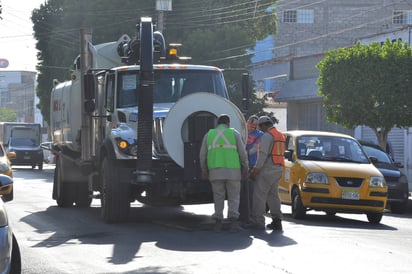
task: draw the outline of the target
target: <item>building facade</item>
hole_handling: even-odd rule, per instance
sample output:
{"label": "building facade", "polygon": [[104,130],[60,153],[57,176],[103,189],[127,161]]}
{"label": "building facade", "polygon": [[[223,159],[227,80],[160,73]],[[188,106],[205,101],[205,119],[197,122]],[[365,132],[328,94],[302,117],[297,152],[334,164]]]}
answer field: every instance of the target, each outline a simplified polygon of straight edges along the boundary
{"label": "building facade", "polygon": [[35,103],[35,94],[36,72],[26,71],[0,71],[0,107],[10,108],[16,111],[16,115],[17,117],[16,122],[21,122],[32,123],[37,122],[35,118],[35,112],[36,108]]}
{"label": "building facade", "polygon": [[326,51],[337,48],[351,46],[362,37],[399,30],[412,22],[412,2],[401,0],[332,0],[316,1],[302,0],[298,1],[278,0],[276,7],[278,22],[278,28],[273,40],[273,47],[266,49],[273,55],[273,59],[255,62],[251,69],[253,77],[257,84],[259,89],[270,87],[270,91],[274,91],[277,95],[275,100],[281,102],[287,102],[287,130],[300,129],[324,130],[341,132],[353,135],[353,130],[345,129],[338,125],[327,123],[322,98],[318,96],[318,87],[316,83],[319,73],[315,65],[323,58]]}

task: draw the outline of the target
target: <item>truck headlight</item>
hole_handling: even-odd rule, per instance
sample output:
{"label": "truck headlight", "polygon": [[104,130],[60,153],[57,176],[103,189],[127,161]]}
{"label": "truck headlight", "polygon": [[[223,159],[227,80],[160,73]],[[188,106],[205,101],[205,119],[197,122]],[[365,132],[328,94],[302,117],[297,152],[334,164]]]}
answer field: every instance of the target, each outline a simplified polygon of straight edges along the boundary
{"label": "truck headlight", "polygon": [[371,176],[370,179],[369,183],[369,187],[382,188],[388,187],[387,186],[384,177],[376,176]]}
{"label": "truck headlight", "polygon": [[306,177],[306,183],[321,184],[329,184],[328,178],[326,174],[324,173],[316,172],[312,172],[314,173],[309,173]]}
{"label": "truck headlight", "polygon": [[129,155],[136,156],[137,154],[137,142],[134,140],[128,140],[120,139],[120,137],[117,141],[118,150],[124,153]]}
{"label": "truck headlight", "polygon": [[10,168],[8,164],[3,162],[0,162],[0,173],[3,173],[9,171]]}

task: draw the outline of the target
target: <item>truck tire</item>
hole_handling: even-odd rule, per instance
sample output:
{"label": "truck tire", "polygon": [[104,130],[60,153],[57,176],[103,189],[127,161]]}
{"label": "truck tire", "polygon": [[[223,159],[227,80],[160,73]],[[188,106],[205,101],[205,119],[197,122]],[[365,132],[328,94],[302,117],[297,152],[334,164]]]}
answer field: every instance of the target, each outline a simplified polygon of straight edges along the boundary
{"label": "truck tire", "polygon": [[70,185],[66,182],[62,180],[62,178],[60,168],[61,168],[59,163],[57,161],[54,173],[53,188],[53,199],[55,199],[59,207],[69,207],[73,205],[73,201],[70,189]]}
{"label": "truck tire", "polygon": [[101,182],[102,186],[101,193],[101,215],[103,219],[106,223],[116,223],[123,222],[127,220],[130,207],[130,202],[129,197],[130,191],[130,187],[128,183],[119,181],[119,168],[117,167],[115,162],[105,157],[102,162],[100,170]]}
{"label": "truck tire", "polygon": [[90,207],[92,201],[92,197],[89,194],[88,186],[87,182],[81,182],[83,183],[78,183],[77,186],[76,191],[77,189],[77,193],[75,201],[77,207],[85,208]]}
{"label": "truck tire", "polygon": [[43,163],[40,163],[39,162],[38,167],[40,171],[43,170]]}

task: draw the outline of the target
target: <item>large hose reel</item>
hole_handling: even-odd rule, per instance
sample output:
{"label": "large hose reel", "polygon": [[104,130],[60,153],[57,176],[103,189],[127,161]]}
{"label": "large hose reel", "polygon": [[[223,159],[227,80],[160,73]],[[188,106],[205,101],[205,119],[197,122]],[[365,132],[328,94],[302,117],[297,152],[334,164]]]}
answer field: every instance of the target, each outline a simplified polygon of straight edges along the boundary
{"label": "large hose reel", "polygon": [[163,133],[163,141],[169,155],[179,166],[184,167],[184,144],[187,140],[188,132],[188,118],[195,113],[205,112],[212,114],[217,117],[221,114],[228,114],[231,120],[229,125],[241,133],[244,141],[247,139],[247,133],[246,122],[243,115],[236,105],[223,97],[210,93],[200,92],[198,93],[190,94],[180,99],[170,110],[164,122]]}

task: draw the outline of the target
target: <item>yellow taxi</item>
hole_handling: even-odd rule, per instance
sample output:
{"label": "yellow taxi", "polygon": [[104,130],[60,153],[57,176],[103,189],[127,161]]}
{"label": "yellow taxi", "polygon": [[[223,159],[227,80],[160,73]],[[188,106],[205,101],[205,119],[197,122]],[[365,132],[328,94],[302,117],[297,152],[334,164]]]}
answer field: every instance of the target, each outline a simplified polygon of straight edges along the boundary
{"label": "yellow taxi", "polygon": [[[16,158],[16,156],[15,152],[8,152],[8,154],[1,143],[0,146],[0,174],[2,174],[6,175],[10,177],[13,177],[13,173],[12,171],[10,159]],[[2,199],[5,201],[9,201],[13,199],[13,190],[12,183],[6,193],[3,193]]]}
{"label": "yellow taxi", "polygon": [[279,195],[281,202],[292,206],[292,217],[296,219],[304,219],[308,210],[325,211],[329,216],[338,213],[357,213],[366,214],[369,222],[377,224],[381,221],[387,200],[387,186],[384,178],[378,169],[374,166],[357,141],[349,135],[329,132],[296,130],[285,132],[286,142],[285,163],[282,177],[279,183]]}

